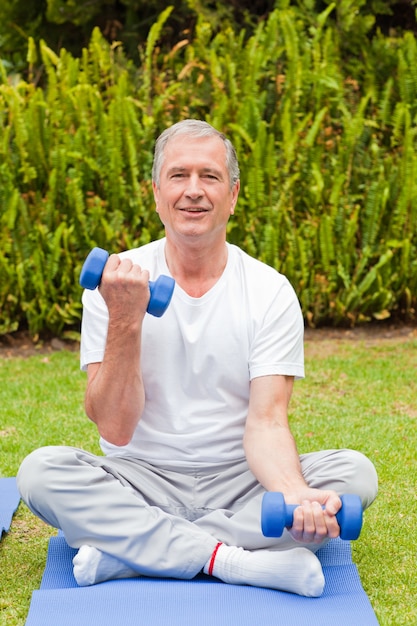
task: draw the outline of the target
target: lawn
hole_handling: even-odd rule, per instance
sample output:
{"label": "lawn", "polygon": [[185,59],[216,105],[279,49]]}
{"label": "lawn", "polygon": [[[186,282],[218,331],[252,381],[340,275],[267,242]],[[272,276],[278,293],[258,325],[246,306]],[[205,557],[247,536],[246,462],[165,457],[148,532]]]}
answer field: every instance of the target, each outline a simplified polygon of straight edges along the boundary
{"label": "lawn", "polygon": [[[417,335],[410,332],[407,337],[387,338],[364,337],[360,339],[338,338],[318,339],[310,333],[306,343],[307,379],[296,383],[291,409],[291,423],[301,453],[322,448],[353,447],[367,454],[375,464],[379,475],[380,489],[378,499],[366,513],[361,537],[353,545],[353,557],[358,567],[362,582],[382,626],[417,625],[417,579],[415,574],[417,550],[417,504],[416,487],[417,465]],[[83,400],[85,377],[78,369],[77,352],[63,350],[26,357],[0,357],[0,476],[15,476],[22,458],[34,448],[49,444],[70,444],[98,451],[95,428],[84,415]],[[0,626],[24,626],[32,591],[39,586],[45,561],[48,537],[56,532],[39,521],[21,504],[14,518],[11,530],[0,542],[1,576],[0,599]]]}

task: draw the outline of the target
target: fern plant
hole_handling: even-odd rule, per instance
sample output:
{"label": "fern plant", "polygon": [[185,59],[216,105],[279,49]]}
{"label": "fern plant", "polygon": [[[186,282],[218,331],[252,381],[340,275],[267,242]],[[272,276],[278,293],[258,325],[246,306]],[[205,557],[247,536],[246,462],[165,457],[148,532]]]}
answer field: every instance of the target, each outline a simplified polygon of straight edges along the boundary
{"label": "fern plant", "polygon": [[[46,330],[61,333],[78,326],[81,312],[78,274],[89,248],[96,245],[115,251],[143,244],[164,234],[153,205],[151,170],[155,138],[167,125],[186,117],[204,118],[229,136],[238,152],[241,169],[241,193],[237,211],[228,226],[228,239],[287,275],[297,291],[307,324],[351,324],[396,315],[415,320],[417,285],[416,92],[416,40],[409,35],[393,40],[377,35],[365,49],[362,35],[354,42],[363,59],[346,69],[344,32],[355,30],[355,15],[343,26],[333,18],[352,3],[331,3],[320,15],[300,10],[284,0],[250,33],[233,31],[229,24],[214,33],[212,24],[201,17],[192,40],[185,35],[168,51],[158,44],[173,8],[166,8],[152,27],[138,66],[126,59],[120,44],[108,44],[96,29],[79,59],[64,50],[57,54],[43,42],[28,41],[28,80],[12,80],[0,66],[0,334],[27,325],[33,334]],[[34,70],[41,58],[48,78],[44,88],[36,86]]]}

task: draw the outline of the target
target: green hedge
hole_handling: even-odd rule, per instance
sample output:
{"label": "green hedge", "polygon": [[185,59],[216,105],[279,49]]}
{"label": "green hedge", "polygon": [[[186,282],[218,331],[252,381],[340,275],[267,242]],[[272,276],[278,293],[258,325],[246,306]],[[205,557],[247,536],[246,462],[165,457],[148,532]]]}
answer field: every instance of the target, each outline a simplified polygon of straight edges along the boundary
{"label": "green hedge", "polygon": [[[149,29],[167,5],[166,0],[32,0],[4,0],[0,5],[0,45],[3,62],[16,71],[25,72],[25,50],[27,41],[30,36],[37,40],[42,39],[55,51],[63,47],[78,56],[84,46],[88,44],[93,27],[99,27],[110,42],[121,41],[129,58],[138,60],[138,42],[146,41]],[[193,36],[198,18],[209,22],[214,32],[220,32],[227,24],[237,30],[243,28],[251,36],[259,21],[264,20],[274,8],[283,9],[293,7],[302,20],[314,22],[318,13],[331,4],[331,0],[230,0],[226,3],[219,0],[171,0],[174,9],[165,24],[162,41],[165,46],[174,46],[184,35]],[[349,54],[354,47],[378,28],[386,33],[400,32],[405,29],[416,32],[417,27],[415,10],[417,0],[337,0],[329,18],[344,35],[342,42]]]}
{"label": "green hedge", "polygon": [[[1,73],[0,82],[0,333],[28,326],[32,335],[46,330],[61,334],[78,325],[81,313],[78,274],[87,252],[94,244],[116,251],[144,243],[163,234],[153,203],[150,178],[154,140],[163,128],[184,117],[201,117],[227,133],[237,147],[242,171],[242,190],[237,213],[229,224],[229,240],[288,275],[299,295],[307,323],[343,325],[398,315],[407,320],[415,319],[417,284],[417,163],[416,140],[417,90],[417,44],[410,32],[395,40],[377,34],[348,65],[341,57],[342,42],[345,55],[345,35],[327,18],[336,6],[332,4],[313,21],[301,19],[295,8],[276,9],[249,39],[227,28],[214,36],[208,22],[200,20],[192,41],[184,40],[165,53],[157,45],[172,8],[167,8],[151,29],[138,67],[127,61],[119,44],[107,44],[97,29],[79,59],[62,50],[58,56],[42,42],[28,41],[28,81]],[[46,87],[37,87],[35,74],[41,60],[47,75]]]}

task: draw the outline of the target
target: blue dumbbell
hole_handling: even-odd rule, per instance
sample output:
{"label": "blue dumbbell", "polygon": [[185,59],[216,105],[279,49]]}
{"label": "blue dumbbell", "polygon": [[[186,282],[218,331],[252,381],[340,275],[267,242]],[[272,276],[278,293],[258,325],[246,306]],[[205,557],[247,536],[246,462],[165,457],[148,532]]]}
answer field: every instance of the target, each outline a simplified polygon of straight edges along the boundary
{"label": "blue dumbbell", "polygon": [[[161,317],[166,310],[171,300],[175,284],[174,278],[164,275],[160,275],[156,281],[149,281],[150,297],[147,309],[147,312],[156,317]],[[100,283],[103,271],[109,256],[108,252],[101,248],[95,247],[89,253],[83,265],[81,272],[79,281],[81,286],[86,289],[94,290]]]}
{"label": "blue dumbbell", "polygon": [[[271,537],[280,537],[285,529],[291,528],[293,523],[293,514],[298,505],[292,505],[286,504],[282,493],[278,492],[266,492],[263,497],[262,503],[261,520],[261,525],[264,536]],[[337,521],[340,527],[340,538],[344,540],[354,540],[358,538],[361,532],[363,516],[362,504],[358,495],[352,494],[345,494],[341,496],[342,505],[336,516]]]}

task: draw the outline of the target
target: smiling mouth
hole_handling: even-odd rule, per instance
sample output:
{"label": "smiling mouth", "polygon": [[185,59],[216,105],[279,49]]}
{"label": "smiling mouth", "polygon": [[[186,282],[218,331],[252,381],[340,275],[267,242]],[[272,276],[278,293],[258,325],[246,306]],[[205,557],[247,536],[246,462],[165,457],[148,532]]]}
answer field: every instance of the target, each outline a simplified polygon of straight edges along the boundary
{"label": "smiling mouth", "polygon": [[198,207],[184,207],[186,208],[182,208],[179,210],[183,212],[194,213],[204,213],[208,211],[209,210],[204,208]]}

